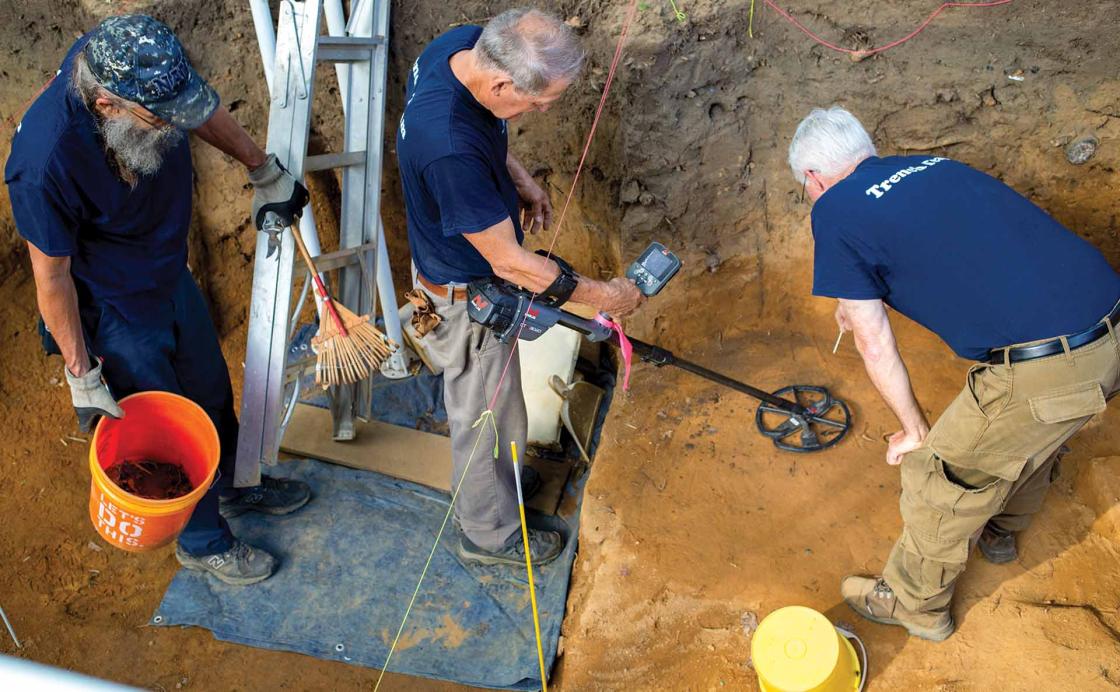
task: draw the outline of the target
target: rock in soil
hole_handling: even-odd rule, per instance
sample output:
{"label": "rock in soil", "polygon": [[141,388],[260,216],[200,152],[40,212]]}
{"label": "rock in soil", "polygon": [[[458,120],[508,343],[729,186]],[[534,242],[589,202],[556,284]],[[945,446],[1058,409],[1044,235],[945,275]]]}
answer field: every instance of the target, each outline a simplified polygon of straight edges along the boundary
{"label": "rock in soil", "polygon": [[1078,139],[1070,143],[1066,148],[1065,152],[1067,160],[1074,165],[1081,165],[1087,162],[1096,152],[1099,145],[1099,140],[1094,136],[1090,135]]}
{"label": "rock in soil", "polygon": [[163,500],[179,498],[191,492],[193,487],[183,468],[179,464],[144,459],[140,460],[126,460],[113,465],[106,469],[106,474],[118,487],[132,495],[148,499]]}

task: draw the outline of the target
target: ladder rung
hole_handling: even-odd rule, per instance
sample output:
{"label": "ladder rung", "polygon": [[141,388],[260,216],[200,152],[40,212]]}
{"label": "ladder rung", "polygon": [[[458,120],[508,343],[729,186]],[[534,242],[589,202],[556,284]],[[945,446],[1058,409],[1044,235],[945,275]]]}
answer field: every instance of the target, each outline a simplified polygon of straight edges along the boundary
{"label": "ladder rung", "polygon": [[342,249],[328,253],[322,254],[314,258],[314,262],[319,272],[322,273],[358,263],[358,257],[360,253],[376,251],[376,243],[371,242],[355,247]]}
{"label": "ladder rung", "polygon": [[318,49],[317,58],[322,61],[343,62],[354,62],[370,60],[374,50],[384,44],[384,36],[371,37],[355,37],[321,36],[318,41]]}
{"label": "ladder rung", "polygon": [[339,36],[321,35],[318,40],[319,47],[330,46],[347,46],[371,48],[384,44],[384,36],[365,37],[347,36]]}
{"label": "ladder rung", "polygon": [[308,374],[314,373],[317,357],[314,353],[309,352],[309,354],[289,363],[285,366],[284,383],[285,385]]}
{"label": "ladder rung", "polygon": [[364,165],[366,161],[366,156],[365,151],[357,151],[353,152],[349,152],[325,154],[308,156],[305,159],[304,168],[304,172],[325,170],[350,166]]}

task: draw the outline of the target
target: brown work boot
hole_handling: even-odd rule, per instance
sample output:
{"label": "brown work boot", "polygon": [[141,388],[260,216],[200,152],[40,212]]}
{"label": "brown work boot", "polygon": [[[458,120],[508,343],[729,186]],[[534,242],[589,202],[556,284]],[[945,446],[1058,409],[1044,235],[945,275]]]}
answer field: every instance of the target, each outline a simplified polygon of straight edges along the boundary
{"label": "brown work boot", "polygon": [[841,594],[849,606],[857,613],[866,619],[882,624],[904,626],[911,635],[937,642],[947,639],[954,632],[954,623],[948,610],[938,613],[927,613],[910,611],[899,602],[889,585],[880,577],[847,576],[843,579],[841,585]]}
{"label": "brown work boot", "polygon": [[1018,558],[1015,533],[998,528],[989,523],[984,528],[977,542],[983,556],[990,562],[996,564],[1002,564],[1012,562]]}

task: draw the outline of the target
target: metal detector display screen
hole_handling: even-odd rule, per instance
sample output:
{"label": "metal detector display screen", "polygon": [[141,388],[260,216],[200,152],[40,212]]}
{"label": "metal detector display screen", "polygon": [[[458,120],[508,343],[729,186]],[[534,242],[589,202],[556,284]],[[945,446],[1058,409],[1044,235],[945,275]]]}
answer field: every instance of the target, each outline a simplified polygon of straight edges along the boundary
{"label": "metal detector display screen", "polygon": [[645,269],[652,274],[658,277],[663,276],[669,269],[673,267],[673,263],[670,259],[660,252],[655,251],[649,254],[642,263]]}
{"label": "metal detector display screen", "polygon": [[681,266],[680,260],[661,243],[653,242],[629,268],[626,275],[633,280],[644,295],[651,296],[659,292],[664,286],[677,272]]}

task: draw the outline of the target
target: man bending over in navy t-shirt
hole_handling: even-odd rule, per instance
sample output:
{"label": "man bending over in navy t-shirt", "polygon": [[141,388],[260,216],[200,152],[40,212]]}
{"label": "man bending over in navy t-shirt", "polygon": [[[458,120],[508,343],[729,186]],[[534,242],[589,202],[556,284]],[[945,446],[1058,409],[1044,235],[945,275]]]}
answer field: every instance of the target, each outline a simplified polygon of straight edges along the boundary
{"label": "man bending over in navy t-shirt", "polygon": [[55,78],[30,107],[16,133],[4,173],[17,228],[28,245],[41,314],[49,333],[49,349],[61,354],[80,428],[87,431],[97,415],[122,416],[115,398],[150,389],[185,395],[204,409],[218,428],[221,450],[218,480],[197,506],[178,540],[176,556],[185,567],[207,572],[227,583],[245,585],[270,577],[276,564],[271,555],[235,539],[222,516],[251,510],[280,515],[300,508],[311,496],[305,483],[265,478],[260,486],[238,490],[230,489],[238,430],[229,375],[207,307],[187,268],[187,239],[191,218],[193,174],[187,130],[244,164],[254,188],[253,216],[259,227],[265,211],[275,211],[289,223],[306,201],[307,191],[257,146],[220,103],[216,92],[191,68],[181,44],[167,26],[144,14],[109,18],[72,46]]}
{"label": "man bending over in navy t-shirt", "polygon": [[[552,211],[548,196],[508,149],[506,121],[532,111],[546,111],[564,92],[580,71],[585,54],[571,30],[561,21],[537,10],[504,11],[483,27],[461,26],[434,39],[413,66],[407,81],[407,103],[398,130],[397,147],[417,289],[427,295],[442,321],[421,338],[434,364],[443,369],[445,397],[452,437],[453,487],[461,487],[456,503],[456,522],[462,533],[459,552],[463,559],[492,564],[524,564],[524,558],[509,441],[524,447],[527,423],[517,356],[504,374],[513,346],[500,343],[491,332],[469,321],[466,311],[466,283],[496,275],[561,303],[567,300],[593,306],[619,318],[635,310],[643,300],[638,289],[624,277],[601,283],[523,249],[522,212],[529,230],[548,226]],[[546,562],[561,553],[561,538],[556,532],[529,530],[533,561]],[[499,443],[487,425],[474,426],[502,381],[494,409]]]}
{"label": "man bending over in navy t-shirt", "polygon": [[[953,589],[975,542],[989,561],[1000,563],[1017,559],[1015,535],[1025,529],[1041,505],[1065,442],[1120,389],[1120,351],[1114,326],[1119,318],[1120,278],[1096,249],[1003,183],[956,161],[937,156],[879,157],[864,127],[848,111],[837,107],[813,111],[799,126],[789,148],[789,164],[813,202],[814,294],[839,299],[836,318],[841,330],[851,330],[872,381],[903,427],[888,440],[887,463],[901,466],[903,530],[880,578],[847,576],[840,587],[845,600],[859,615],[880,623],[904,626],[911,634],[940,642],[955,630],[950,608]],[[887,305],[937,333],[958,355],[978,362],[969,370],[965,388],[930,429],[916,399],[888,321]]]}

